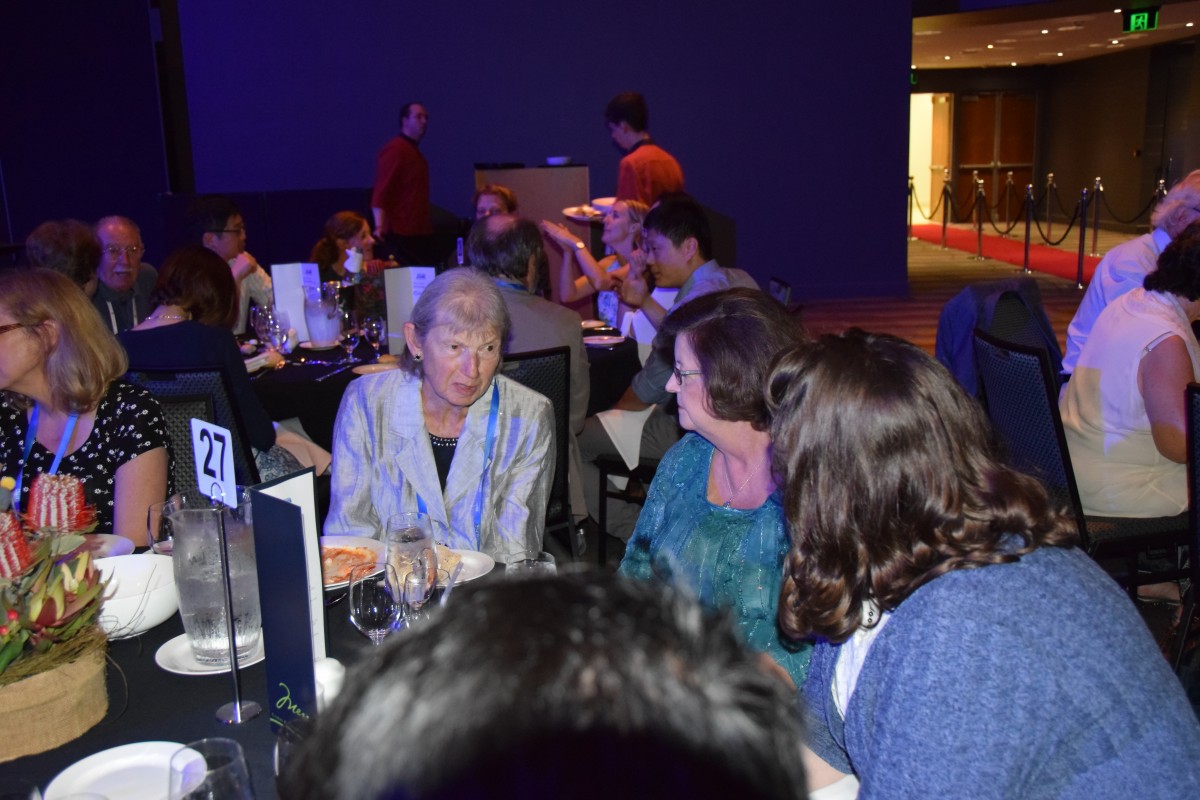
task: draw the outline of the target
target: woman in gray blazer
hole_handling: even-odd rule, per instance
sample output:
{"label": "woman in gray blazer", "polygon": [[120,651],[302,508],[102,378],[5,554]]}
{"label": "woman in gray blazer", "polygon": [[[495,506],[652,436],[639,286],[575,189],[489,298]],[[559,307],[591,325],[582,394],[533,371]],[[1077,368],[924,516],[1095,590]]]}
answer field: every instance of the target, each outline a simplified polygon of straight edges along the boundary
{"label": "woman in gray blazer", "polygon": [[473,269],[454,269],[440,275],[423,291],[404,330],[407,347],[401,358],[402,369],[359,378],[350,384],[339,409],[334,436],[331,506],[324,533],[378,537],[390,515],[403,511],[423,511],[430,515],[439,542],[450,547],[482,551],[500,561],[526,550],[541,550],[547,499],[554,469],[552,404],[544,396],[497,374],[510,319],[493,281]]}

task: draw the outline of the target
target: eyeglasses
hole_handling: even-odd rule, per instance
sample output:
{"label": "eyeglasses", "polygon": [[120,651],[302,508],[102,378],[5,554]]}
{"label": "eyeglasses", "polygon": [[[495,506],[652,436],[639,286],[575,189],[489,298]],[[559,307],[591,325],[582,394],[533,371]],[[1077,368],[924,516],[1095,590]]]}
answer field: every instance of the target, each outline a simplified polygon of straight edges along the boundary
{"label": "eyeglasses", "polygon": [[127,257],[140,254],[145,248],[141,245],[132,245],[123,247],[114,245],[109,245],[102,248],[104,253],[114,258],[119,257],[123,252]]}
{"label": "eyeglasses", "polygon": [[673,375],[678,384],[682,386],[684,383],[684,377],[703,374],[701,370],[682,370],[676,367],[671,370]]}
{"label": "eyeglasses", "polygon": [[27,326],[22,323],[11,323],[4,325],[0,325],[0,336],[10,331]]}
{"label": "eyeglasses", "polygon": [[246,229],[244,226],[226,229],[214,229],[209,232],[219,234],[235,234],[239,235],[245,233]]}

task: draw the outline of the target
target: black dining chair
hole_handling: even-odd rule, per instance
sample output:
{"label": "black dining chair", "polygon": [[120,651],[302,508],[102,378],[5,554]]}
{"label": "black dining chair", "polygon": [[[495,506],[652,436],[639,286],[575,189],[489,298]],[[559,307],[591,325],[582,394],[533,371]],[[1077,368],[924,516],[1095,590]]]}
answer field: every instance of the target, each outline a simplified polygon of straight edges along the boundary
{"label": "black dining chair", "polygon": [[1183,604],[1172,661],[1176,674],[1180,673],[1189,633],[1197,612],[1197,596],[1200,591],[1200,539],[1200,383],[1190,383],[1186,389],[1187,429],[1187,457],[1189,501],[1188,522],[1190,534],[1189,549],[1189,585],[1183,599]]}
{"label": "black dining chair", "polygon": [[[1077,524],[1081,546],[1136,599],[1138,586],[1181,579],[1185,572],[1177,566],[1179,549],[1188,543],[1189,532],[1187,514],[1155,518],[1137,518],[1084,515],[1058,408],[1058,381],[1046,350],[1005,341],[978,330],[973,335],[979,375],[984,390],[986,411],[1006,451],[1011,467],[1042,480],[1053,500],[1072,511]],[[1139,556],[1158,550],[1168,550],[1171,566],[1139,570]]]}
{"label": "black dining chair", "polygon": [[570,436],[570,349],[567,345],[543,350],[505,355],[501,371],[504,376],[518,382],[548,398],[554,407],[554,441],[555,467],[547,506],[545,535],[555,535],[576,558],[582,554],[575,536],[568,487],[568,444]]}
{"label": "black dining chair", "polygon": [[172,482],[173,492],[197,489],[190,419],[197,418],[228,429],[234,439],[232,451],[236,481],[240,485],[254,485],[261,481],[241,416],[232,400],[232,386],[225,370],[218,368],[183,368],[179,369],[133,370],[126,374],[127,380],[150,391],[163,408],[171,441]]}
{"label": "black dining chair", "polygon": [[[607,520],[608,500],[613,499],[644,506],[647,492],[659,466],[659,459],[649,458],[641,458],[637,466],[630,469],[621,456],[600,456],[594,460],[599,472],[599,506],[597,514],[598,538],[598,563],[602,566],[606,565],[608,545]],[[609,481],[609,477],[618,477],[626,480],[625,489],[616,489]],[[638,487],[638,491],[633,490],[634,485]]]}

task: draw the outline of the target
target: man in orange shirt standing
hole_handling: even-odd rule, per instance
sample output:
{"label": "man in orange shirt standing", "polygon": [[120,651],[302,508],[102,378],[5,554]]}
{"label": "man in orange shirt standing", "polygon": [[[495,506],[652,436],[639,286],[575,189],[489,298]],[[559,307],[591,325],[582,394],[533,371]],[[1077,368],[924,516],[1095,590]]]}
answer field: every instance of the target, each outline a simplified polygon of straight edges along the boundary
{"label": "man in orange shirt standing", "polygon": [[684,191],[684,177],[681,167],[674,157],[654,143],[648,131],[648,110],[644,97],[638,92],[624,92],[613,98],[605,108],[605,117],[613,142],[625,154],[619,165],[616,200],[637,200],[652,206],[663,193]]}

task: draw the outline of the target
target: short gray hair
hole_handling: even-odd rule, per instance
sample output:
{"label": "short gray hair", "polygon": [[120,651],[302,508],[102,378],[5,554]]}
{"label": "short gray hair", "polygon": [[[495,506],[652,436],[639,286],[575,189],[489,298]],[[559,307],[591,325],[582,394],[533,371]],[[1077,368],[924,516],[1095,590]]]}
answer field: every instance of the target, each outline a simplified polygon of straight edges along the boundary
{"label": "short gray hair", "polygon": [[1155,208],[1151,215],[1151,224],[1153,228],[1161,228],[1173,238],[1181,233],[1186,224],[1177,220],[1175,212],[1180,209],[1200,209],[1200,170],[1194,170],[1175,184]]}
{"label": "short gray hair", "polygon": [[[470,266],[448,270],[437,277],[424,290],[413,308],[410,321],[414,326],[418,339],[423,340],[430,330],[440,325],[446,325],[456,332],[476,332],[494,328],[502,343],[507,340],[510,327],[509,315],[499,291],[490,277]],[[415,376],[422,376],[421,362],[405,347],[400,363],[403,369]]]}

